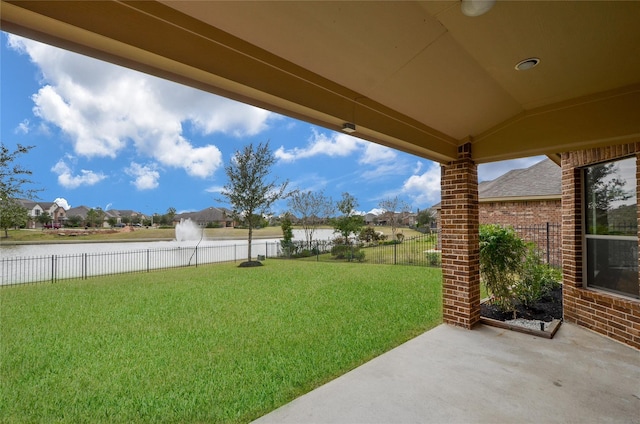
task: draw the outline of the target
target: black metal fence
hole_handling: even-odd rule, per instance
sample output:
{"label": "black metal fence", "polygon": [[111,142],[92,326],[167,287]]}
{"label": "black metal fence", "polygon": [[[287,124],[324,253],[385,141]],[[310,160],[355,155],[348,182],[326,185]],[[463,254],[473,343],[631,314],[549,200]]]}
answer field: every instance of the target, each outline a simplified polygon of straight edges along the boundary
{"label": "black metal fence", "polygon": [[360,248],[364,255],[363,260],[368,263],[379,264],[406,265],[438,267],[441,266],[441,254],[438,248],[438,234],[434,232],[431,234],[425,234],[410,238],[406,238],[401,242],[396,242],[380,243],[376,245],[371,245]]}
{"label": "black metal fence", "polygon": [[[42,282],[54,282],[65,279],[86,279],[90,277],[127,273],[146,272],[153,270],[193,266],[221,262],[235,262],[247,259],[247,243],[221,246],[210,246],[180,247],[157,249],[145,249],[125,251],[40,256],[34,257],[9,257],[0,259],[0,286]],[[273,257],[280,254],[280,242],[257,242],[252,244],[252,256],[260,258]]]}
{"label": "black metal fence", "polygon": [[[0,258],[0,286],[40,282],[54,282],[65,279],[86,279],[90,277],[125,273],[144,272],[161,269],[195,266],[212,263],[241,261],[247,259],[247,244],[235,244],[234,245],[214,246],[179,247],[160,249],[143,249],[139,250],[30,257]],[[348,245],[344,256],[345,260],[377,264],[407,265],[437,267],[441,267],[441,254],[438,244],[438,232],[405,239],[401,242],[383,242],[365,245]],[[544,262],[557,267],[561,266],[561,224],[549,224],[514,227],[515,231],[526,241],[534,243]],[[283,247],[279,241],[252,243],[252,257],[260,259],[271,257],[290,257],[329,256],[335,246],[331,241],[316,241],[310,246],[299,242]]]}
{"label": "black metal fence", "polygon": [[519,236],[525,241],[533,243],[541,258],[544,262],[555,267],[560,267],[562,264],[562,237],[561,224],[551,223],[526,226],[517,226],[513,228]]}

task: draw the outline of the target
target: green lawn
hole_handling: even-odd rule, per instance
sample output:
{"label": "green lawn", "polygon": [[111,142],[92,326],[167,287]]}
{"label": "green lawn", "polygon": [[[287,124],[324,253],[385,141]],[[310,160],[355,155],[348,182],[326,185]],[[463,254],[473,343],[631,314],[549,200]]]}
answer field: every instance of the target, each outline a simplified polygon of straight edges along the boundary
{"label": "green lawn", "polygon": [[160,271],[147,274],[131,274],[47,284],[0,288],[0,422],[248,422],[442,322],[440,270],[432,268],[268,260],[263,268],[238,268],[232,264]]}

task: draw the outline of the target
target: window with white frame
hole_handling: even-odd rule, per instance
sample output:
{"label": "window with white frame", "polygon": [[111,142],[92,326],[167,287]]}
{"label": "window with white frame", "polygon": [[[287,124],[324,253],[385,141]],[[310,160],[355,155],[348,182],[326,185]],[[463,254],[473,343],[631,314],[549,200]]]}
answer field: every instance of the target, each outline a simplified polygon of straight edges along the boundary
{"label": "window with white frame", "polygon": [[619,160],[586,167],[584,171],[585,201],[585,216],[586,278],[587,286],[638,298],[640,289],[638,281],[638,242],[636,180],[636,157]]}

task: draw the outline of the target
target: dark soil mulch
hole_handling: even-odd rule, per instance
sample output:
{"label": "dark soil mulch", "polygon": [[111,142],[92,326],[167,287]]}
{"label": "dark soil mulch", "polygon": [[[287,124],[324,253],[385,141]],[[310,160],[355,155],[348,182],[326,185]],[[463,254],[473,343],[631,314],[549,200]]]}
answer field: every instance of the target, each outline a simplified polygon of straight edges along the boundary
{"label": "dark soil mulch", "polygon": [[[521,318],[531,320],[538,320],[546,322],[550,322],[554,319],[562,319],[563,315],[562,298],[562,287],[552,291],[549,295],[545,296],[535,304],[527,308],[520,304],[516,305],[516,318]],[[514,320],[513,313],[502,313],[496,306],[486,302],[481,305],[481,316],[501,321]]]}
{"label": "dark soil mulch", "polygon": [[254,267],[263,266],[263,264],[261,262],[257,261],[246,261],[241,263],[237,266],[242,267]]}

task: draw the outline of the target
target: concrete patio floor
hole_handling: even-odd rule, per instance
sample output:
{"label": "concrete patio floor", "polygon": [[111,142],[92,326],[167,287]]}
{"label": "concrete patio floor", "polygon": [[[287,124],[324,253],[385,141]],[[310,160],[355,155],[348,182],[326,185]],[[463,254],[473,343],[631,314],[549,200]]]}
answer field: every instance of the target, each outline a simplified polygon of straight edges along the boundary
{"label": "concrete patio floor", "polygon": [[482,325],[471,331],[445,325],[437,327],[384,354],[255,421],[260,424],[269,423],[640,423],[640,351],[633,349],[574,325],[564,322],[552,340]]}

